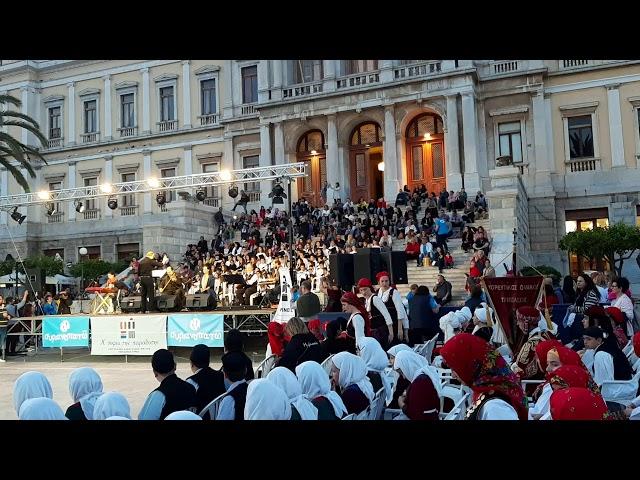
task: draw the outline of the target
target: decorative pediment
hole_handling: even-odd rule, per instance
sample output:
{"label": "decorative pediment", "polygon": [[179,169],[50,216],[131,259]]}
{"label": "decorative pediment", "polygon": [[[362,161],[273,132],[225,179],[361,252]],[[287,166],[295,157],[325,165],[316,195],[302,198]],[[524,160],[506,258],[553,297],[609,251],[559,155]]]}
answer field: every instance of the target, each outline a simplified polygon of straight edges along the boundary
{"label": "decorative pediment", "polygon": [[498,116],[515,114],[528,112],[529,108],[527,105],[519,105],[521,106],[516,106],[493,110],[489,112],[490,117]]}
{"label": "decorative pediment", "polygon": [[43,179],[48,183],[53,183],[64,182],[64,179],[66,175],[65,173],[49,173],[51,174],[47,174],[43,175]]}
{"label": "decorative pediment", "polygon": [[561,106],[559,108],[563,117],[573,116],[580,115],[586,115],[594,113],[597,108],[599,104],[598,100],[593,102],[588,102],[576,104]]}
{"label": "decorative pediment", "polygon": [[173,168],[177,167],[180,161],[180,158],[172,158],[168,159],[154,160],[154,162],[157,167],[162,169],[167,168]]}
{"label": "decorative pediment", "polygon": [[161,82],[166,81],[177,80],[178,76],[179,75],[173,74],[163,74],[159,76],[154,78],[155,83],[156,82]]}
{"label": "decorative pediment", "polygon": [[136,163],[132,163],[130,164],[125,164],[116,166],[118,173],[122,174],[135,173],[139,170],[140,164]]}
{"label": "decorative pediment", "polygon": [[128,88],[137,88],[138,84],[138,82],[134,81],[123,81],[115,84],[115,89],[118,90]]}
{"label": "decorative pediment", "polygon": [[43,100],[44,103],[48,103],[59,102],[64,101],[64,95],[50,95]]}
{"label": "decorative pediment", "polygon": [[78,172],[81,177],[86,178],[90,178],[99,177],[101,173],[102,169],[98,168],[99,169],[93,169],[79,170]]}
{"label": "decorative pediment", "polygon": [[85,96],[98,95],[100,94],[100,90],[98,89],[93,88],[89,88],[81,91],[78,95],[81,97]]}
{"label": "decorative pediment", "polygon": [[214,65],[206,65],[194,71],[195,75],[201,75],[214,73],[219,71],[221,67]]}

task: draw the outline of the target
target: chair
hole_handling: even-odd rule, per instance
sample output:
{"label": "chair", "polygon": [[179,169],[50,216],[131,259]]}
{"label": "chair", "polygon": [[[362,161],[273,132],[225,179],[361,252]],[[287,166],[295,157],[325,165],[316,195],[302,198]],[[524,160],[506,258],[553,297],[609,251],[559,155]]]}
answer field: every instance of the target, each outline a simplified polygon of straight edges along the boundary
{"label": "chair", "polygon": [[455,406],[460,400],[460,399],[465,398],[466,393],[461,386],[443,385],[440,397],[440,406],[439,413],[442,420],[449,412],[444,412],[444,407],[445,399],[448,398],[452,400]]}
{"label": "chair", "polygon": [[332,362],[331,360],[334,355],[332,354],[321,363],[322,368],[324,369],[328,376],[330,376],[331,372]]}
{"label": "chair", "polygon": [[271,355],[260,363],[257,368],[255,378],[263,378],[273,369],[278,358],[278,355]]}
{"label": "chair", "polygon": [[425,343],[421,343],[423,344],[418,344],[414,345],[413,350],[416,353],[421,354],[421,353],[423,349],[426,345]]}
{"label": "chair", "polygon": [[465,393],[463,397],[456,403],[452,409],[444,418],[445,421],[450,420],[464,420],[465,415],[467,410],[465,407],[465,403],[470,396],[470,393]]}
{"label": "chair", "polygon": [[354,413],[347,415],[340,420],[356,420],[356,414],[352,414]]}
{"label": "chair", "polygon": [[204,418],[206,413],[209,413],[210,419],[214,421],[217,417],[220,405],[223,399],[226,395],[226,392],[217,397],[213,400],[206,406],[203,409],[199,414],[200,418]]}
{"label": "chair", "polygon": [[622,350],[623,353],[628,357],[630,353],[631,352],[633,351],[633,347],[632,342],[630,339],[628,342]]}
{"label": "chair", "polygon": [[370,408],[371,410],[369,420],[380,420],[382,416],[385,403],[385,392],[384,388],[382,388],[376,392],[375,396]]}
{"label": "chair", "polygon": [[432,357],[439,334],[436,334],[433,338],[426,343],[425,347],[422,352],[422,354],[427,360],[430,365],[431,363]]}
{"label": "chair", "polygon": [[355,416],[354,420],[369,420],[371,415],[372,405],[371,405]]}
{"label": "chair", "polygon": [[640,379],[640,371],[637,371],[630,380],[619,380],[603,381],[601,388],[601,394],[604,400],[624,404],[626,407],[636,396]]}
{"label": "chair", "polygon": [[383,412],[383,420],[392,420],[399,415],[403,413],[401,409],[390,409],[386,408]]}

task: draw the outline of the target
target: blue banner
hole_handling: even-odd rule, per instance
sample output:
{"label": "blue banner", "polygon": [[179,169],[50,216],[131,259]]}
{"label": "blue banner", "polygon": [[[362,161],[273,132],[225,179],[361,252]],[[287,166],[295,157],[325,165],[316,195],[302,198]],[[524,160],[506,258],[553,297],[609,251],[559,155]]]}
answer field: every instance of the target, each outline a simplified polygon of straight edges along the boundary
{"label": "blue banner", "polygon": [[168,338],[167,342],[168,346],[194,346],[198,344],[202,344],[212,347],[224,347],[223,337],[224,319],[224,315],[220,314],[209,314],[193,313],[191,314],[176,314],[168,316],[167,333]]}
{"label": "blue banner", "polygon": [[89,347],[89,316],[45,316],[42,323],[43,341],[43,347]]}

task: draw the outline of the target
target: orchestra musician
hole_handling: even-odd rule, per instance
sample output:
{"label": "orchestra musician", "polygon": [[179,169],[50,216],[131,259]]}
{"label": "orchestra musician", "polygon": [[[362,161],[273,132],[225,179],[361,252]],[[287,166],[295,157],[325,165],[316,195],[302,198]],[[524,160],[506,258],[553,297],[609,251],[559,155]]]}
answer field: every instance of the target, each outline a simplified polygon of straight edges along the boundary
{"label": "orchestra musician", "polygon": [[255,271],[251,263],[247,264],[244,276],[245,282],[244,286],[240,283],[236,289],[236,297],[238,301],[242,301],[242,305],[249,305],[251,295],[257,292],[258,284],[258,273],[256,269]]}
{"label": "orchestra musician", "polygon": [[215,294],[215,280],[213,276],[210,271],[210,267],[208,264],[204,264],[202,268],[202,275],[200,280],[199,285],[198,293],[203,293],[208,294],[207,305],[210,308],[215,308],[217,303],[217,298]]}
{"label": "orchestra musician", "polygon": [[166,272],[161,279],[159,285],[159,293],[169,295],[175,295],[175,311],[180,311],[185,307],[186,303],[185,291],[184,290],[182,278],[175,272],[171,266],[167,266]]}
{"label": "orchestra musician", "polygon": [[117,307],[116,305],[117,310],[120,310],[120,298],[122,294],[120,291],[123,290],[128,293],[130,289],[126,283],[117,279],[115,271],[109,271],[107,277],[107,281],[105,287],[113,292],[108,293],[110,297],[116,299]]}

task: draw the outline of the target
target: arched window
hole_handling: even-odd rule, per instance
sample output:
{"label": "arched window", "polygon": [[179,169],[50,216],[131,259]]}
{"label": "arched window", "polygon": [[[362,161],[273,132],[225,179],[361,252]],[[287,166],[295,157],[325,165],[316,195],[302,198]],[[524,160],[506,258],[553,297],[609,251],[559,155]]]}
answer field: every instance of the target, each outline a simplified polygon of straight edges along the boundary
{"label": "arched window", "polygon": [[380,126],[376,123],[371,122],[367,123],[363,123],[355,128],[351,135],[350,145],[354,146],[361,145],[370,145],[380,143],[381,141]]}
{"label": "arched window", "polygon": [[324,151],[324,138],[323,133],[319,130],[313,130],[306,133],[299,139],[298,143],[297,152],[300,154],[309,154],[313,151],[319,152],[320,151]]}
{"label": "arched window", "polygon": [[443,124],[442,119],[438,115],[430,113],[425,113],[418,116],[411,122],[407,128],[407,138],[415,138],[422,137],[426,134],[434,135],[443,133]]}

